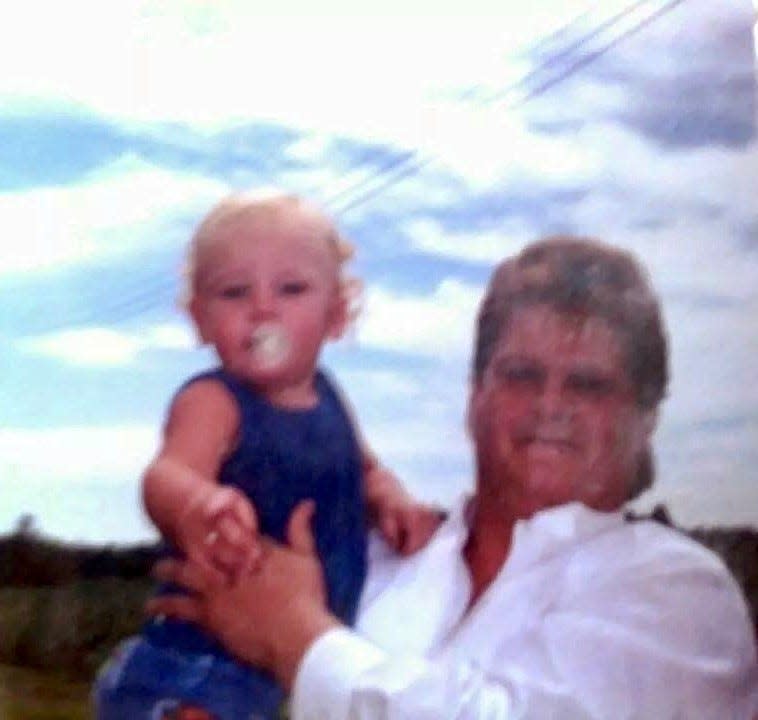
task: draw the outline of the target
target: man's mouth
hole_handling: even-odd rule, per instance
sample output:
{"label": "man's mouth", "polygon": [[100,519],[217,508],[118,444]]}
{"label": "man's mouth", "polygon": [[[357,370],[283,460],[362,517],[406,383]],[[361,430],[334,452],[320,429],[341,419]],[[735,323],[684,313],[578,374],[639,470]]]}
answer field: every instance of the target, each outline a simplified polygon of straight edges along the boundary
{"label": "man's mouth", "polygon": [[568,436],[537,434],[532,439],[532,443],[551,445],[566,447],[572,447],[575,445]]}
{"label": "man's mouth", "polygon": [[521,443],[526,446],[536,449],[542,449],[558,451],[576,450],[576,444],[568,433],[549,432],[539,432],[524,434],[520,439]]}

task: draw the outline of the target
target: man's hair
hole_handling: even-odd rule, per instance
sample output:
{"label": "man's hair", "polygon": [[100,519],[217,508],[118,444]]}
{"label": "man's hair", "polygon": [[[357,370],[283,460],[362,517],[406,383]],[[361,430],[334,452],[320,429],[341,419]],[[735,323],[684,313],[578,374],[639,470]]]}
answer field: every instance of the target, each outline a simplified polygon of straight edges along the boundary
{"label": "man's hair", "polygon": [[[666,335],[658,301],[646,273],[630,253],[589,238],[554,236],[530,244],[517,255],[502,262],[493,274],[478,313],[472,369],[473,381],[479,383],[497,346],[507,331],[512,313],[516,308],[538,304],[547,305],[557,311],[599,317],[606,320],[620,341],[626,371],[634,389],[637,404],[643,409],[655,409],[664,397],[668,381],[668,352]],[[642,460],[638,475],[630,490],[630,500],[652,484],[653,474],[652,456],[648,448]]]}

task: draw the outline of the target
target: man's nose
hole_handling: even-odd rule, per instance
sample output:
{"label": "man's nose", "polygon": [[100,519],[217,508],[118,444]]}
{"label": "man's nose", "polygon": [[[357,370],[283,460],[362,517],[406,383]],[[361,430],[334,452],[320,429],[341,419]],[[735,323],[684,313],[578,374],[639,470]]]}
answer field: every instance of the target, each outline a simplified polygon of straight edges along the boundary
{"label": "man's nose", "polygon": [[539,408],[544,417],[561,417],[569,411],[570,402],[562,382],[557,378],[547,377],[542,384],[541,391],[539,397]]}

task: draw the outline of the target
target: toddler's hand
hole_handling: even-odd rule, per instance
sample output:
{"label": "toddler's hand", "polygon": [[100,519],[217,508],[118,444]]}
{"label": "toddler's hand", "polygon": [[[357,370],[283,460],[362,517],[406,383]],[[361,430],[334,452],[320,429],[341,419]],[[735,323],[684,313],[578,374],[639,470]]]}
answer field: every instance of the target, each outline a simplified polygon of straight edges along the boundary
{"label": "toddler's hand", "polygon": [[231,580],[256,565],[260,551],[257,536],[257,521],[254,508],[242,492],[231,486],[206,485],[190,501],[182,517],[179,541],[182,549],[190,559],[202,565],[211,566],[225,573]]}

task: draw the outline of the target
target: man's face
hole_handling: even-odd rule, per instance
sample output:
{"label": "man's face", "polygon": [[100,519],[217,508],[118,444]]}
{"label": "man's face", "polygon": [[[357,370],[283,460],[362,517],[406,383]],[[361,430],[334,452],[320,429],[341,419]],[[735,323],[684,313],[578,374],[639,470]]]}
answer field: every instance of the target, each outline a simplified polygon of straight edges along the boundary
{"label": "man's face", "polygon": [[507,503],[507,507],[519,517],[527,517],[541,509],[577,500],[598,510],[614,510],[622,504],[654,425],[655,413],[639,408],[624,365],[620,342],[610,325],[604,319],[557,312],[545,304],[516,309],[479,382],[472,389],[469,406],[469,425],[476,448],[480,494]]}

